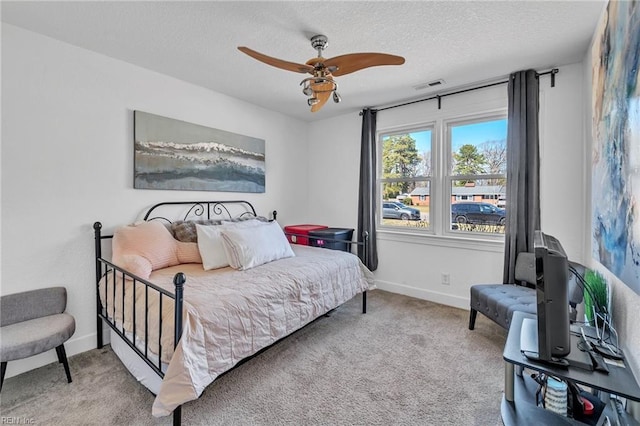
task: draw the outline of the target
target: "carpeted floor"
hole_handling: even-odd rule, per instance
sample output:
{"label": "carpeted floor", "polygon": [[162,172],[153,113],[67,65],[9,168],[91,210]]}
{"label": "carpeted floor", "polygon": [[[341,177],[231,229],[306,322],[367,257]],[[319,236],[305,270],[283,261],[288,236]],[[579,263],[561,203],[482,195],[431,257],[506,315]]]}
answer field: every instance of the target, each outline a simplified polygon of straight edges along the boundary
{"label": "carpeted floor", "polygon": [[[505,331],[479,314],[474,332],[467,329],[468,312],[404,296],[376,290],[369,292],[367,315],[361,315],[361,297],[356,298],[297,332],[220,378],[207,388],[200,399],[183,405],[183,424],[195,425],[500,425],[500,404],[504,381],[504,365],[502,359]],[[151,407],[154,396],[132,378],[108,346],[100,350],[93,350],[69,358],[74,383],[67,384],[62,366],[54,363],[6,380],[0,396],[0,408],[2,419],[45,425],[140,425],[171,424],[171,417],[152,418]]]}

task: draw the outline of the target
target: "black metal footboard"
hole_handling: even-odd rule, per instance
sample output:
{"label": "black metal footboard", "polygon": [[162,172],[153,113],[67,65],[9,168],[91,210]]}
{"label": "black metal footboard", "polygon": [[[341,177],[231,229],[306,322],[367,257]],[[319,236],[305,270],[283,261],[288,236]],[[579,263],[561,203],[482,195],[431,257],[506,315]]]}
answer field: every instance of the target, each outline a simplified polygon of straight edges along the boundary
{"label": "black metal footboard", "polygon": [[[102,348],[104,344],[103,337],[103,323],[105,323],[129,345],[161,379],[165,376],[162,370],[162,325],[163,299],[168,298],[174,300],[174,350],[177,345],[182,333],[183,291],[186,278],[183,273],[175,274],[173,281],[176,291],[172,293],[149,282],[125,270],[102,258],[102,239],[112,239],[112,235],[101,236],[102,225],[99,221],[93,224],[95,236],[96,269],[97,347]],[[149,293],[159,298],[158,314],[158,347],[149,349],[149,313]],[[138,327],[136,323],[137,309],[144,309],[144,343],[141,350],[136,343]],[[127,296],[132,298],[132,328],[131,337],[126,336],[128,331],[124,329],[126,309],[124,307]],[[122,316],[119,327],[116,320],[116,298],[122,301]],[[178,426],[181,422],[181,405],[173,411],[173,424]],[[137,286],[144,286],[144,295],[143,300],[137,300],[136,291]],[[126,279],[131,281],[133,290],[130,295],[126,294]],[[109,316],[109,296],[112,296],[113,310],[114,316]],[[157,361],[151,360],[150,355],[151,349],[157,350]],[[100,283],[103,279],[104,287],[104,305],[100,293]],[[117,292],[117,281],[123,282],[120,286],[120,292]],[[111,286],[108,285],[111,277]]]}

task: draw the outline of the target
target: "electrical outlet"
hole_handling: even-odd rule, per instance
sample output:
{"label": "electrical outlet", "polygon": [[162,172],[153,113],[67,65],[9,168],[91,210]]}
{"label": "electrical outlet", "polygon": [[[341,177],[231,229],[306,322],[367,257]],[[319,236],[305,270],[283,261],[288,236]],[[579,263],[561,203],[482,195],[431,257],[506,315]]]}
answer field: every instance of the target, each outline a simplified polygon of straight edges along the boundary
{"label": "electrical outlet", "polygon": [[442,273],[441,277],[442,279],[442,285],[450,285],[450,274],[448,273]]}

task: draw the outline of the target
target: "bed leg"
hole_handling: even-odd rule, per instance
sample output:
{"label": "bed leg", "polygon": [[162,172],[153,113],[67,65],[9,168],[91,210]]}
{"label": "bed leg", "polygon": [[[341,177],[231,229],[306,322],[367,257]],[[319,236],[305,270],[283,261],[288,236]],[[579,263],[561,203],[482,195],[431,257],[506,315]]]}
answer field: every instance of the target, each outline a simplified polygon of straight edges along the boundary
{"label": "bed leg", "polygon": [[99,314],[101,311],[101,304],[99,290],[99,285],[102,273],[102,266],[100,261],[101,255],[101,239],[102,241],[101,232],[102,224],[99,222],[95,222],[93,226],[94,230],[96,265],[96,306],[97,320],[96,324],[97,342],[97,348],[100,349],[103,347],[103,324]]}
{"label": "bed leg", "polygon": [[175,408],[173,412],[173,426],[180,426],[181,424],[181,406],[179,406]]}
{"label": "bed leg", "polygon": [[97,348],[100,349],[104,346],[103,341],[103,333],[102,326],[103,326],[101,318],[98,315],[97,320]]}
{"label": "bed leg", "polygon": [[[183,297],[184,284],[186,281],[186,276],[182,273],[177,273],[174,277],[173,281],[175,288],[174,322],[174,350],[178,345],[178,343],[182,333]],[[174,409],[173,414],[173,425],[177,426],[181,425],[181,405]]]}
{"label": "bed leg", "polygon": [[367,310],[367,293],[365,290],[362,294],[362,313],[365,314],[366,314]]}

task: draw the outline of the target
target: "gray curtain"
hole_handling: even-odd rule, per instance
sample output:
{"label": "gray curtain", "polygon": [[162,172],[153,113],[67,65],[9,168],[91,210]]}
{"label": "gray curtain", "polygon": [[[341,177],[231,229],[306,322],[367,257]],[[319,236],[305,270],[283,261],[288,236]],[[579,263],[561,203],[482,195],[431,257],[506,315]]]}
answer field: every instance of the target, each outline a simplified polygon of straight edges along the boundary
{"label": "gray curtain", "polygon": [[378,203],[377,201],[376,174],[377,167],[376,140],[376,110],[364,109],[362,112],[362,127],[361,146],[358,211],[358,240],[362,240],[363,233],[368,232],[368,238],[366,246],[358,246],[358,255],[365,265],[372,271],[376,270],[378,265],[378,261],[376,235],[376,224],[375,215]]}
{"label": "gray curtain", "polygon": [[539,129],[538,120],[539,98],[539,83],[537,73],[532,69],[511,74],[508,85],[508,121],[507,144],[507,203],[504,269],[503,283],[514,283],[516,258],[519,252],[532,252],[534,231],[540,228],[539,177]]}

